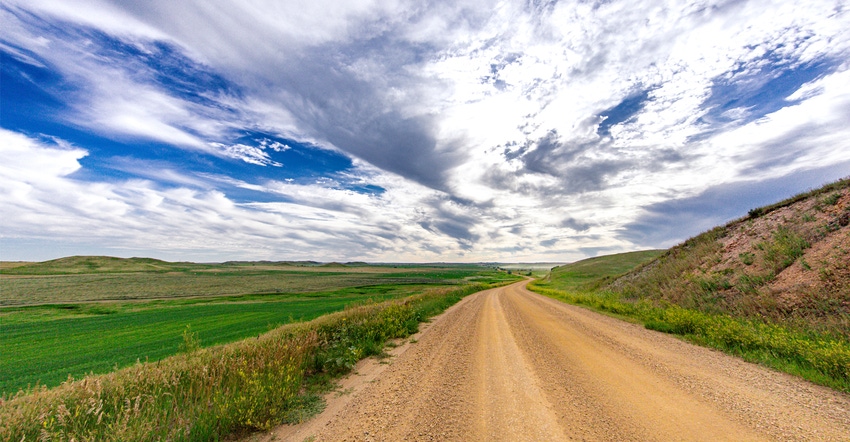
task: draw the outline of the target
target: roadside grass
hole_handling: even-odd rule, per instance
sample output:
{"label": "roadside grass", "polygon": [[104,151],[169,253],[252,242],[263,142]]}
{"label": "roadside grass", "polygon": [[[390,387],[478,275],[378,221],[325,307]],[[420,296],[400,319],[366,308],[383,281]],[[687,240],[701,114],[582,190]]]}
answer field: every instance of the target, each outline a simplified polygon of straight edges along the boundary
{"label": "roadside grass", "polygon": [[[714,348],[772,368],[802,377],[816,383],[850,393],[850,341],[845,337],[799,326],[791,327],[757,318],[737,317],[724,313],[698,310],[699,303],[683,296],[677,300],[688,307],[678,305],[668,299],[663,299],[635,296],[633,290],[587,289],[583,287],[600,287],[600,282],[610,278],[614,273],[597,262],[595,268],[600,269],[597,274],[570,271],[570,265],[553,270],[553,275],[545,281],[536,281],[527,286],[533,291],[568,303],[585,306],[597,311],[628,319],[643,324],[646,328],[677,335],[697,344]],[[704,255],[695,253],[678,260],[671,260],[665,265],[692,266]],[[688,246],[695,251],[711,251],[713,245],[708,241],[695,241]],[[654,272],[657,280],[643,281],[650,288],[654,282],[662,290],[662,273]],[[657,269],[666,264],[657,261],[642,264]],[[596,260],[620,260],[617,255]],[[574,265],[582,269],[582,261]]]}
{"label": "roadside grass", "polygon": [[[318,395],[331,379],[349,371],[359,358],[380,353],[387,339],[406,337],[417,330],[419,322],[443,310],[467,295],[494,285],[471,284],[459,287],[434,289],[402,299],[354,307],[307,322],[282,326],[260,336],[230,344],[201,349],[186,344],[184,353],[155,362],[141,363],[104,375],[90,376],[78,381],[69,380],[55,389],[39,388],[0,401],[0,440],[166,440],[183,441],[218,440],[242,432],[268,429],[281,422],[296,422],[323,408]],[[191,343],[194,333],[188,330],[183,339]]]}

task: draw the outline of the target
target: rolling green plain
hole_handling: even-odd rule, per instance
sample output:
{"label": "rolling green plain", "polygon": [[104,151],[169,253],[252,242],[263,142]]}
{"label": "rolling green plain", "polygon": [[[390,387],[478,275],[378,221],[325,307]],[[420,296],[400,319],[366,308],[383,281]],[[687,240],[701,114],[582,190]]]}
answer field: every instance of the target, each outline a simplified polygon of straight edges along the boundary
{"label": "rolling green plain", "polygon": [[352,306],[405,297],[433,287],[461,285],[472,282],[490,283],[514,278],[490,268],[472,265],[415,266],[318,265],[314,263],[234,263],[212,264],[173,263],[147,259],[127,259],[100,257],[74,257],[43,263],[17,266],[5,265],[0,274],[0,323],[2,327],[0,346],[0,394],[7,396],[36,385],[56,386],[70,376],[77,378],[93,373],[103,373],[141,361],[156,361],[180,352],[184,331],[192,332],[203,347],[249,338],[290,322],[305,321]]}

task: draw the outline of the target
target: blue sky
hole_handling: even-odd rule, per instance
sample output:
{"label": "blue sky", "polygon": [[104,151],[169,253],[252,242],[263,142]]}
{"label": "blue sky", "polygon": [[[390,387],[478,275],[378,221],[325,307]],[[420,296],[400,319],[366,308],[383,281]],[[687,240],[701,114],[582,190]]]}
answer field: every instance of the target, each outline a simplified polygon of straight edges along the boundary
{"label": "blue sky", "polygon": [[594,255],[668,246],[764,205],[850,174],[850,13],[844,1],[449,1],[417,2],[372,0],[291,2],[185,1],[7,1],[0,4],[0,75],[0,260],[41,260],[76,254],[99,254],[199,261],[308,259],[326,261],[571,261]]}

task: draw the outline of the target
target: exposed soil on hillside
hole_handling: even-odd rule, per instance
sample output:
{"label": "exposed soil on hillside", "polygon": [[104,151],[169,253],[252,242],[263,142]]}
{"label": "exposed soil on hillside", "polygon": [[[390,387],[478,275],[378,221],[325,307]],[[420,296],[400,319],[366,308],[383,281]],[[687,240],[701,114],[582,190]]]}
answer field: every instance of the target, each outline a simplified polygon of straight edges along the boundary
{"label": "exposed soil on hillside", "polygon": [[[710,272],[724,273],[733,270],[730,282],[734,285],[740,281],[741,275],[764,275],[773,270],[772,265],[766,258],[765,248],[776,240],[777,232],[783,228],[803,239],[806,246],[802,251],[802,256],[794,258],[791,264],[777,272],[760,292],[775,299],[779,309],[787,311],[809,307],[809,303],[818,302],[818,298],[831,298],[850,314],[850,285],[845,283],[850,280],[850,189],[846,189],[815,198],[810,198],[776,210],[759,217],[746,220],[729,227],[725,238],[720,239],[723,249],[721,262],[709,268]],[[747,264],[747,253],[753,256],[753,263]]]}
{"label": "exposed soil on hillside", "polygon": [[[850,430],[850,396],[680,341],[681,340],[528,292],[523,282],[469,296],[435,320],[408,350],[391,359],[390,364],[361,388],[351,390],[344,406],[327,410],[307,432],[284,426],[264,436],[267,440],[326,441],[481,440],[624,440],[660,441],[675,440],[846,440]],[[368,369],[353,376],[364,376]]]}
{"label": "exposed soil on hillside", "polygon": [[755,209],[745,218],[707,232],[671,249],[656,260],[620,278],[609,286],[631,298],[645,298],[670,302],[686,307],[711,312],[721,312],[736,316],[764,318],[774,321],[798,325],[806,329],[832,333],[850,337],[850,181],[845,180],[765,208]]}

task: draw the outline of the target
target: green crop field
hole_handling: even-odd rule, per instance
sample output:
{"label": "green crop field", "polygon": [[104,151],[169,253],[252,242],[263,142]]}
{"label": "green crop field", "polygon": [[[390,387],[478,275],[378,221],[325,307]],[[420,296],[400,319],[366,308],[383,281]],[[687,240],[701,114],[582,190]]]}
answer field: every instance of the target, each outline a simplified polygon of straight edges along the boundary
{"label": "green crop field", "polygon": [[248,338],[286,323],[311,319],[353,305],[407,296],[433,287],[463,284],[469,282],[493,282],[512,279],[510,275],[479,266],[407,266],[403,268],[388,266],[351,267],[231,264],[211,265],[193,265],[158,262],[156,267],[139,268],[109,260],[110,268],[91,266],[86,274],[75,261],[72,266],[18,266],[13,276],[4,272],[0,278],[2,339],[0,343],[0,395],[9,395],[36,384],[54,386],[71,376],[78,378],[90,373],[102,373],[140,361],[156,361],[178,352],[188,326],[203,347]]}

